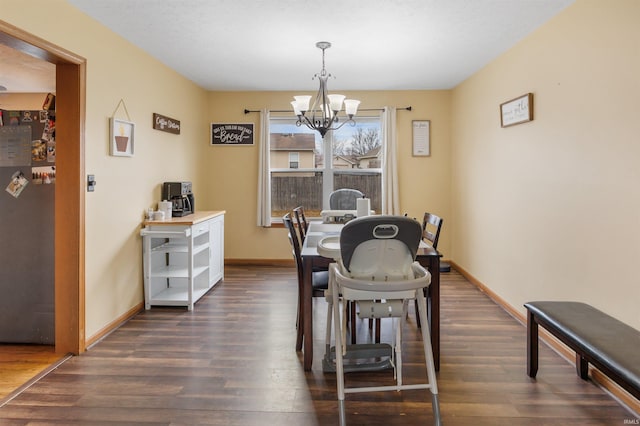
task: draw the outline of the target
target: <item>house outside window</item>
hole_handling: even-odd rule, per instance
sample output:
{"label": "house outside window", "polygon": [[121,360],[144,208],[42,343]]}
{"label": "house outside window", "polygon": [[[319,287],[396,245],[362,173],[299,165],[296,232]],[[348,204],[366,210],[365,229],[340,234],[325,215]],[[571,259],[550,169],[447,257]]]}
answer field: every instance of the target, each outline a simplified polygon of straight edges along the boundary
{"label": "house outside window", "polygon": [[296,127],[294,118],[271,117],[270,121],[271,213],[273,221],[280,221],[282,216],[297,206],[303,206],[308,217],[320,217],[320,212],[324,209],[329,209],[328,201],[330,193],[336,189],[351,188],[360,190],[370,199],[372,208],[377,212],[381,212],[382,204],[382,146],[381,117],[358,117],[356,127],[347,124],[337,131],[329,131],[323,140],[318,133],[304,126]]}

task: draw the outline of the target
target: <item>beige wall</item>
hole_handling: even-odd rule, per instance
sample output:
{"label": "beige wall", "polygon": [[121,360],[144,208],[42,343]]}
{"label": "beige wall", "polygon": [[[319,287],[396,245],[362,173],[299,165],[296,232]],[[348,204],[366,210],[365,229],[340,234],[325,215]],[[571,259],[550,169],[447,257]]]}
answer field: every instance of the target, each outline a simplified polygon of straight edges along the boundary
{"label": "beige wall", "polygon": [[[638,53],[640,2],[633,0],[580,0],[454,90],[452,101],[452,217],[449,233],[453,238],[451,257],[480,281],[521,312],[526,301],[567,299],[587,302],[640,329],[640,280],[636,262],[640,259],[640,147],[639,141],[640,57]],[[534,94],[535,121],[503,129],[499,126],[499,103],[529,92]]]}
{"label": "beige wall", "polygon": [[[451,217],[450,202],[450,91],[383,91],[379,92],[353,92],[344,94],[362,100],[361,109],[382,107],[386,105],[399,107],[412,106],[413,111],[397,111],[400,210],[421,221],[424,212],[429,209],[445,218]],[[227,209],[226,225],[225,258],[230,259],[288,259],[292,256],[284,228],[256,228],[257,195],[258,143],[260,133],[258,129],[254,146],[211,146],[204,149],[201,157],[200,180],[207,188],[197,201],[205,209]],[[257,110],[264,108],[275,110],[289,110],[293,92],[214,92],[209,95],[208,121],[213,122],[252,122],[259,128],[259,113],[243,114],[244,109]],[[412,133],[411,121],[431,119],[432,156],[428,157],[412,157],[411,143]],[[450,237],[452,230],[445,220],[440,246],[446,258],[450,252]]]}
{"label": "beige wall", "polygon": [[[31,0],[28,5],[20,2],[2,2],[2,20],[85,58],[87,62],[85,156],[87,173],[95,175],[97,183],[96,192],[86,194],[86,336],[90,338],[143,300],[140,227],[144,211],[157,203],[160,197],[160,183],[169,180],[196,180],[195,162],[198,155],[198,143],[207,144],[206,92],[103,27],[62,0]],[[110,156],[108,147],[109,121],[120,100],[124,100],[131,120],[136,123],[135,154],[132,158]],[[181,135],[174,135],[153,130],[151,126],[154,111],[181,121]],[[118,118],[127,118],[121,107],[114,115]],[[63,149],[64,141],[58,140],[58,149]],[[200,185],[195,185],[197,197]]]}

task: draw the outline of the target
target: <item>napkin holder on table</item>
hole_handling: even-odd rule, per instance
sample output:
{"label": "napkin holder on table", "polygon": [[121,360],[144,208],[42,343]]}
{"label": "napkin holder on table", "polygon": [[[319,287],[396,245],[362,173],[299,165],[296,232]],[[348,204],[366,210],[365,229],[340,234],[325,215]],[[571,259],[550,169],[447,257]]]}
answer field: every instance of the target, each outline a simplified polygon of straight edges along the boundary
{"label": "napkin holder on table", "polygon": [[356,201],[356,216],[358,217],[362,217],[370,215],[370,209],[371,211],[370,203],[370,199],[368,198],[358,198]]}

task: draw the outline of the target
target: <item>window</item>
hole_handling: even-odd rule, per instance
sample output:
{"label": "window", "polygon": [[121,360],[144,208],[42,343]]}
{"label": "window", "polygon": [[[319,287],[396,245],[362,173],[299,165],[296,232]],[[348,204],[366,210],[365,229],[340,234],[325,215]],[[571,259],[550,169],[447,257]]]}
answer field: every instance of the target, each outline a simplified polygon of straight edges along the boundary
{"label": "window", "polygon": [[299,167],[299,153],[297,152],[290,152],[289,155],[289,168],[292,169],[298,169]]}
{"label": "window", "polygon": [[334,190],[344,188],[353,188],[362,191],[371,201],[372,209],[381,212],[382,202],[382,142],[381,119],[378,115],[373,117],[357,117],[355,127],[347,124],[340,129],[328,132],[323,141],[318,133],[304,126],[296,127],[294,118],[270,117],[271,216],[276,222],[285,214],[301,204],[309,217],[320,217],[321,210],[328,209],[329,194]]}

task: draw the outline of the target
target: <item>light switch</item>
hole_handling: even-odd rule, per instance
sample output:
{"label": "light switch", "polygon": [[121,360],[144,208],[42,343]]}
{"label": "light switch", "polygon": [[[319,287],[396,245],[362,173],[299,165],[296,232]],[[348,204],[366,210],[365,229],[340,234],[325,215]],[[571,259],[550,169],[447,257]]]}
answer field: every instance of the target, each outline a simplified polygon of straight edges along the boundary
{"label": "light switch", "polygon": [[95,191],[95,187],[97,183],[95,180],[95,176],[93,175],[87,175],[87,192],[93,192]]}

